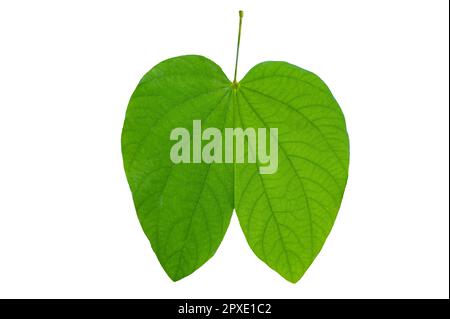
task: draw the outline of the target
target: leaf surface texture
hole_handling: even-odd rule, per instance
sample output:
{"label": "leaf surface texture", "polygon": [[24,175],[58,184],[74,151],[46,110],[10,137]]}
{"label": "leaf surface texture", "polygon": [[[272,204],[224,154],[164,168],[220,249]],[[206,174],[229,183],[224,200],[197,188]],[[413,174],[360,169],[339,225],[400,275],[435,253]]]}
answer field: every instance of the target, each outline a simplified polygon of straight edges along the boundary
{"label": "leaf surface texture", "polygon": [[[341,202],[347,180],[349,160],[349,143],[344,117],[339,106],[328,88],[321,79],[312,73],[285,62],[264,62],[252,68],[235,89],[218,65],[205,57],[192,55],[173,58],[162,62],[149,71],[140,81],[129,102],[122,134],[122,150],[125,170],[140,223],[166,273],[175,281],[192,273],[214,255],[224,236],[234,208],[245,236],[253,252],[269,266],[292,283],[298,281],[316,257],[332,227]],[[224,136],[224,128],[278,128],[278,170],[273,174],[260,174],[261,163],[228,164],[224,163],[172,163],[168,154],[174,142],[169,139],[172,129],[178,127],[188,128],[192,132],[192,120],[201,120],[203,130],[209,127],[219,128]],[[245,152],[257,152],[247,146]]]}

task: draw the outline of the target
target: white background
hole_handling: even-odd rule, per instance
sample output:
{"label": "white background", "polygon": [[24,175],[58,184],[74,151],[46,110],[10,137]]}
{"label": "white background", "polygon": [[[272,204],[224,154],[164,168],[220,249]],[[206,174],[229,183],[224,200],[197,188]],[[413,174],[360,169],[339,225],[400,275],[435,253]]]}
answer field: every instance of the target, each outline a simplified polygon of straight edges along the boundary
{"label": "white background", "polygon": [[[264,298],[449,298],[449,293],[449,37],[448,1],[272,1],[253,0],[155,1],[25,1],[1,1],[0,8],[0,297],[86,297],[188,298],[203,297]],[[138,223],[122,165],[120,135],[128,100],[141,76],[154,65],[169,57],[193,53],[207,56],[223,67],[228,76],[232,77],[239,8],[245,11],[241,49],[239,78],[255,64],[265,60],[284,60],[315,72],[329,85],[345,113],[351,142],[350,176],[343,203],[334,227],[321,253],[298,284],[288,283],[255,257],[246,243],[235,216],[216,255],[191,276],[174,283],[165,275]]]}

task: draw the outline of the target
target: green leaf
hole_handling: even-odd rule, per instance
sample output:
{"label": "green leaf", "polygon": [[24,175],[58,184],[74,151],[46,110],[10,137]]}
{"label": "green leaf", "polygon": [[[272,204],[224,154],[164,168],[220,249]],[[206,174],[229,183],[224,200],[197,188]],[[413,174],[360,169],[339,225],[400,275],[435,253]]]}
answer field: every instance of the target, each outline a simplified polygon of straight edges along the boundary
{"label": "green leaf", "polygon": [[293,65],[283,62],[266,62],[253,67],[240,83],[234,110],[238,114],[235,126],[246,127],[278,127],[278,143],[279,163],[277,172],[271,175],[259,174],[259,164],[236,165],[235,174],[235,207],[242,228],[250,246],[257,256],[286,279],[292,282],[297,282],[311,264],[321,249],[332,227],[341,202],[347,180],[349,160],[349,144],[344,117],[337,103],[326,85],[316,75]]}
{"label": "green leaf", "polygon": [[[215,63],[201,56],[183,56],[163,61],[143,77],[132,96],[127,111],[122,137],[122,148],[125,169],[140,222],[163,268],[174,281],[183,278],[197,269],[214,254],[225,234],[234,206],[249,245],[258,257],[290,282],[298,281],[316,257],[332,227],[342,199],[347,179],[349,159],[349,143],[343,114],[328,88],[316,75],[285,62],[265,62],[254,67],[238,85],[233,85]],[[192,122],[201,118],[203,127],[217,127],[224,134],[224,128],[278,128],[278,168],[275,174],[260,174],[261,163],[228,164],[220,163],[172,163],[169,154],[174,142],[169,140],[171,129],[178,127],[192,128]],[[246,145],[246,152],[255,152]]]}
{"label": "green leaf", "polygon": [[[130,99],[122,134],[122,150],[125,170],[141,225],[166,273],[175,281],[190,274],[213,256],[224,236],[234,207],[249,245],[258,257],[287,280],[297,282],[309,267],[321,249],[333,225],[340,206],[348,176],[349,144],[345,120],[340,108],[325,83],[312,73],[285,62],[264,62],[252,68],[240,83],[236,81],[243,12],[240,10],[237,51],[233,82],[229,81],[219,66],[210,60],[200,56],[185,56],[169,59],[157,65],[143,77]],[[237,129],[250,131],[260,139],[251,143],[248,137],[243,140],[244,164],[233,149],[229,150],[225,131]],[[218,148],[207,148],[218,140],[211,136],[202,142],[202,130],[197,126],[199,119],[203,130],[211,127],[220,141]],[[188,140],[187,146],[177,148],[183,138],[173,146],[172,131]],[[213,149],[216,156],[205,163],[202,154],[210,154]],[[231,138],[231,145],[237,148],[239,143]],[[261,154],[271,155],[268,162]],[[270,146],[261,153],[261,145]],[[221,163],[227,158],[231,159],[231,163]]]}
{"label": "green leaf", "polygon": [[184,56],[167,60],[157,65],[142,78],[132,96],[128,106],[122,134],[122,150],[125,169],[139,220],[162,266],[172,280],[178,280],[190,274],[202,265],[214,254],[223,238],[230,221],[233,208],[233,168],[231,164],[173,164],[168,153],[173,143],[169,138],[172,129],[178,127],[192,128],[193,119],[200,119],[204,127],[215,127],[221,129],[232,126],[232,118],[229,112],[232,92],[229,81],[220,68],[213,62],[201,56]]}

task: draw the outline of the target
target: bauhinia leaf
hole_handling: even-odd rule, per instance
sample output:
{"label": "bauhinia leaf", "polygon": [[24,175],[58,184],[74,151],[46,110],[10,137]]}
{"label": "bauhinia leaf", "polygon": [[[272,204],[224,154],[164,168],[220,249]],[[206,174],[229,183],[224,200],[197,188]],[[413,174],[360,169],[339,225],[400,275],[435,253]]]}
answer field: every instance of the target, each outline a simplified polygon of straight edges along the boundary
{"label": "bauhinia leaf", "polygon": [[[341,203],[348,175],[349,155],[349,144],[345,120],[340,108],[325,83],[314,74],[285,62],[265,62],[257,65],[238,83],[236,79],[237,55],[234,81],[229,81],[219,66],[207,58],[199,56],[180,56],[160,63],[147,73],[139,83],[129,102],[122,134],[122,150],[125,169],[140,223],[166,273],[175,281],[190,274],[213,256],[225,234],[234,207],[249,245],[258,257],[287,280],[297,282],[311,264],[321,249],[332,227]],[[249,135],[244,135],[242,147],[243,161],[238,159],[238,138],[227,140],[227,132],[238,130],[245,132],[252,129],[257,142],[252,143]],[[261,155],[261,145],[267,145],[266,152],[276,156],[268,163]],[[178,146],[177,137],[182,141],[184,136],[188,142],[187,148]],[[226,161],[231,150],[231,161]],[[233,148],[228,150],[230,140]]]}

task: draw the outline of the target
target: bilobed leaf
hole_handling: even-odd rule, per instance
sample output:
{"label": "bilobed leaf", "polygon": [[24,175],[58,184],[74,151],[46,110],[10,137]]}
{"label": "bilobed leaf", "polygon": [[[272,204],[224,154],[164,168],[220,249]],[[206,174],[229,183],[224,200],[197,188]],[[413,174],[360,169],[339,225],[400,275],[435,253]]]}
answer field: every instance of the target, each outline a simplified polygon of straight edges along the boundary
{"label": "bilobed leaf", "polygon": [[[122,137],[122,148],[125,168],[140,222],[163,268],[174,281],[183,278],[197,269],[214,254],[224,236],[234,207],[249,245],[258,257],[290,282],[298,281],[316,257],[332,227],[341,202],[347,179],[349,159],[349,145],[344,116],[328,88],[316,75],[285,62],[265,62],[254,67],[235,88],[215,63],[201,56],[184,56],[167,60],[159,64],[143,77],[132,96],[127,111]],[[260,174],[260,163],[229,164],[221,163],[173,164],[169,157],[170,149],[174,142],[169,140],[171,130],[177,127],[192,128],[193,120],[202,120],[203,127],[217,127],[223,132],[225,127],[258,128],[278,128],[278,170],[273,174]]]}
{"label": "bilobed leaf", "polygon": [[332,227],[341,202],[347,180],[349,159],[349,144],[344,117],[336,101],[327,87],[316,75],[293,65],[283,62],[264,62],[251,69],[241,82],[237,92],[235,111],[238,115],[235,124],[244,128],[255,127],[278,128],[278,145],[279,161],[277,173],[271,175],[259,173],[259,164],[235,165],[235,207],[242,228],[249,244],[257,256],[290,282],[298,281],[316,257]]}
{"label": "bilobed leaf", "polygon": [[185,163],[173,164],[169,155],[170,149],[174,142],[169,140],[171,129],[178,127],[192,129],[193,119],[202,120],[202,127],[215,127],[221,129],[232,126],[230,110],[231,96],[230,83],[220,68],[215,63],[201,56],[184,56],[167,60],[157,65],[141,79],[129,102],[122,134],[122,150],[125,169],[140,223],[166,273],[174,280],[181,279],[196,270],[214,254],[223,238],[230,221],[233,208],[233,167],[229,164],[206,164],[202,163],[190,164]]}
{"label": "bilobed leaf", "polygon": [[[296,283],[309,267],[321,249],[332,227],[339,209],[348,177],[349,155],[349,143],[344,116],[339,106],[325,83],[314,74],[286,62],[266,62],[256,65],[240,82],[236,82],[240,37],[243,14],[240,10],[238,41],[234,81],[229,81],[219,66],[205,57],[191,55],[173,58],[160,63],[145,75],[139,83],[129,102],[122,134],[122,150],[125,170],[140,223],[166,273],[175,281],[190,274],[213,256],[224,236],[234,207],[248,243],[258,257],[287,280]],[[226,128],[239,128],[266,132],[265,140],[258,140],[257,145],[246,141],[244,148],[246,163],[202,162],[173,164],[170,155],[174,142],[170,138],[173,129],[185,128],[192,133],[194,121],[201,121],[202,129],[217,128],[224,137]],[[277,169],[263,174],[261,167],[268,164],[258,156],[260,143],[269,145],[269,154],[278,153]],[[275,140],[275,151],[269,142],[270,138]],[[255,155],[256,163],[249,160],[248,155]],[[230,152],[222,143],[223,153]],[[191,145],[195,144],[190,133]]]}

